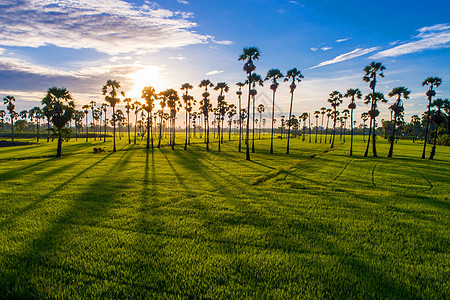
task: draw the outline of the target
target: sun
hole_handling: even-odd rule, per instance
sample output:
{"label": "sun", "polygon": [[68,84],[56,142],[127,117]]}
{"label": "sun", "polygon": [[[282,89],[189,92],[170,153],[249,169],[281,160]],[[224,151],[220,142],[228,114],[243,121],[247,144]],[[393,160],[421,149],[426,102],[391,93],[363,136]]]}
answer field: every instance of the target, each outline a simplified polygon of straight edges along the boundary
{"label": "sun", "polygon": [[129,97],[136,99],[141,99],[142,91],[145,86],[152,86],[158,92],[166,89],[167,85],[165,81],[161,76],[157,67],[153,66],[146,66],[146,67],[136,72],[131,74],[128,76],[133,82],[133,88],[125,94]]}

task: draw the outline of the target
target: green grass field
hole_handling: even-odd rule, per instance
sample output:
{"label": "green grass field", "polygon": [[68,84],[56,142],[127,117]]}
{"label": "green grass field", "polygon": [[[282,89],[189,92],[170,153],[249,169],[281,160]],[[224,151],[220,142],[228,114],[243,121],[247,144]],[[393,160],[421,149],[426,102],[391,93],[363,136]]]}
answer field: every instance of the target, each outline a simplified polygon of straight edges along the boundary
{"label": "green grass field", "polygon": [[337,138],[337,147],[330,150],[329,144],[315,144],[292,139],[291,155],[285,155],[285,140],[275,139],[275,154],[269,155],[269,139],[256,140],[256,152],[248,163],[244,152],[237,153],[237,141],[225,142],[222,153],[217,152],[217,143],[212,143],[209,154],[199,138],[184,152],[182,134],[174,152],[168,147],[146,151],[144,141],[138,140],[138,145],[128,145],[126,137],[118,142],[118,152],[113,153],[110,139],[106,144],[108,153],[92,154],[93,147],[104,146],[103,142],[77,140],[63,144],[63,158],[47,157],[56,154],[56,142],[17,147],[0,147],[0,298],[87,299],[192,298],[306,299],[310,298],[413,299],[448,299],[450,292],[450,147],[438,147],[435,161],[420,160],[422,144],[401,140],[395,146],[393,159],[387,159],[388,145],[382,138],[378,140],[379,158],[362,157],[364,145],[357,136],[353,159],[348,156],[349,138],[345,144]]}

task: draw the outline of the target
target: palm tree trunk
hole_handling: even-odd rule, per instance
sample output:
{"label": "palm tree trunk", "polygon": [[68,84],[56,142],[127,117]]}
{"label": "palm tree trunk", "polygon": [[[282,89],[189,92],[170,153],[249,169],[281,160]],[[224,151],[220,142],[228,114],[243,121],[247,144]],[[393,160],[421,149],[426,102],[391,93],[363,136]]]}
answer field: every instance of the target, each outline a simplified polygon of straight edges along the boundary
{"label": "palm tree trunk", "polygon": [[157,148],[160,148],[162,136],[162,123],[163,125],[162,121],[163,111],[162,112],[160,118],[159,136],[159,139]]}
{"label": "palm tree trunk", "polygon": [[62,129],[58,128],[58,138],[57,153],[56,157],[61,157],[62,151],[62,141],[61,130]]}
{"label": "palm tree trunk", "polygon": [[276,93],[274,89],[273,93],[273,97],[272,112],[272,117],[271,121],[272,119],[271,132],[271,139],[270,154],[273,154],[273,142],[274,126],[274,111],[275,97],[275,93]]}
{"label": "palm tree trunk", "polygon": [[39,142],[39,128],[40,122],[39,124],[39,120],[38,118],[37,125],[37,142]]}
{"label": "palm tree trunk", "polygon": [[184,150],[187,150],[188,138],[188,115],[187,106],[186,109],[186,115],[185,113],[186,119],[186,123],[185,121],[186,132],[185,143]]}
{"label": "palm tree trunk", "polygon": [[289,112],[288,125],[287,143],[286,155],[287,154],[289,154],[290,138],[291,118],[292,113],[293,97],[293,92],[291,92],[290,110]]}
{"label": "palm tree trunk", "polygon": [[373,121],[372,117],[370,117],[369,124],[369,131],[368,135],[367,144],[365,152],[364,157],[367,157],[368,155],[368,153],[370,145],[372,130],[372,125]]}
{"label": "palm tree trunk", "polygon": [[[218,126],[217,124],[218,132],[218,150],[220,153],[221,149],[221,141],[220,126],[221,121],[220,118],[221,120],[220,111],[219,114],[219,119],[216,119]],[[219,112],[221,108],[219,106]]]}
{"label": "palm tree trunk", "polygon": [[377,157],[376,144],[376,118],[373,118],[373,124],[372,139],[373,155],[375,157]]}
{"label": "palm tree trunk", "polygon": [[320,142],[321,144],[322,142],[323,128],[324,118],[324,114],[322,114],[321,127]]}
{"label": "palm tree trunk", "polygon": [[336,115],[337,117],[336,110],[336,106],[335,108],[334,119],[333,126],[332,141],[331,148],[333,148],[334,147],[335,135],[336,119],[337,119]]}
{"label": "palm tree trunk", "polygon": [[241,144],[242,128],[242,124],[241,107],[241,95],[238,96],[239,108],[238,114],[239,116],[239,141],[238,152],[241,152]]}
{"label": "palm tree trunk", "polygon": [[255,96],[253,96],[252,99],[253,104],[252,121],[252,153],[255,153],[254,141],[255,137]]}
{"label": "palm tree trunk", "polygon": [[308,121],[309,135],[309,143],[311,143],[311,126],[310,117],[310,113],[308,113]]}
{"label": "palm tree trunk", "polygon": [[250,160],[250,156],[249,139],[249,133],[250,135],[249,128],[250,118],[249,114],[250,112],[250,108],[251,92],[251,74],[249,74],[248,77],[249,92],[248,97],[248,108],[247,112],[248,112],[246,128],[246,160]]}
{"label": "palm tree trunk", "polygon": [[352,156],[353,138],[353,108],[351,111],[351,139],[350,152],[350,156]]}
{"label": "palm tree trunk", "polygon": [[131,142],[130,127],[129,116],[129,112],[127,112],[127,117],[128,133],[129,145]]}
{"label": "palm tree trunk", "polygon": [[107,129],[107,125],[106,110],[105,112],[105,118],[104,133],[104,144],[106,141]]}
{"label": "palm tree trunk", "polygon": [[209,125],[209,120],[208,116],[205,116],[205,132],[206,146],[206,150],[209,151],[209,130],[210,132]]}
{"label": "palm tree trunk", "polygon": [[150,126],[150,114],[148,111],[147,120],[147,143],[146,148],[149,149],[150,147],[150,129],[151,131]]}
{"label": "palm tree trunk", "polygon": [[395,113],[394,120],[392,136],[393,138],[391,142],[389,151],[388,156],[388,157],[392,157],[393,153],[394,142],[395,140],[396,123],[397,119],[397,116]]}
{"label": "palm tree trunk", "polygon": [[14,141],[14,119],[11,115],[11,137],[13,143]]}
{"label": "palm tree trunk", "polygon": [[[430,156],[429,159],[433,159],[435,155],[436,146],[438,134],[439,124],[436,124],[435,133],[434,141],[431,153],[430,152]],[[437,113],[438,117],[439,120],[440,114],[440,108],[439,108]]]}
{"label": "palm tree trunk", "polygon": [[317,143],[318,139],[318,118],[316,118],[316,130],[315,139],[315,143]]}
{"label": "palm tree trunk", "polygon": [[325,143],[327,143],[327,136],[329,124],[329,118],[327,115],[327,121],[326,130],[325,139]]}
{"label": "palm tree trunk", "polygon": [[116,119],[115,112],[115,106],[113,106],[113,152],[116,152],[116,142],[115,144],[116,136],[116,122],[115,117]]}
{"label": "palm tree trunk", "polygon": [[422,156],[422,159],[425,159],[425,155],[427,142],[428,136],[429,127],[430,119],[431,101],[431,96],[428,97],[429,103],[428,107],[427,120],[427,124],[425,134],[424,144]]}
{"label": "palm tree trunk", "polygon": [[88,142],[88,115],[86,112],[86,142]]}

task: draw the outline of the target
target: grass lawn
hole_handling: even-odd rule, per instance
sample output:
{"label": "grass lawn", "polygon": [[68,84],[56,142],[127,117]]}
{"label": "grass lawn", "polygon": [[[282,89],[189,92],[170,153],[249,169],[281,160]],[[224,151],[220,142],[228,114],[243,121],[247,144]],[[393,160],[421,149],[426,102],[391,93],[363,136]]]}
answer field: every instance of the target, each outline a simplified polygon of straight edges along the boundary
{"label": "grass lawn", "polygon": [[[116,299],[121,298],[250,298],[254,299],[363,298],[403,299],[410,298],[445,299],[450,295],[450,147],[437,147],[435,160],[420,160],[422,144],[400,140],[394,149],[394,158],[387,160],[388,145],[384,139],[378,139],[379,158],[362,157],[364,145],[360,137],[356,137],[353,158],[348,157],[349,136],[345,145],[337,136],[337,147],[330,149],[330,145],[291,139],[291,154],[285,155],[285,140],[275,139],[275,154],[269,155],[270,139],[255,140],[256,152],[250,161],[245,161],[245,152],[237,153],[237,141],[225,141],[222,152],[217,152],[217,143],[212,143],[208,153],[198,137],[185,152],[181,133],[174,151],[167,147],[146,151],[145,140],[129,146],[127,137],[117,141],[118,152],[111,153],[111,142],[75,140],[63,144],[63,158],[49,157],[56,153],[56,142],[0,148],[0,298]],[[106,145],[107,153],[93,154],[92,148]]]}

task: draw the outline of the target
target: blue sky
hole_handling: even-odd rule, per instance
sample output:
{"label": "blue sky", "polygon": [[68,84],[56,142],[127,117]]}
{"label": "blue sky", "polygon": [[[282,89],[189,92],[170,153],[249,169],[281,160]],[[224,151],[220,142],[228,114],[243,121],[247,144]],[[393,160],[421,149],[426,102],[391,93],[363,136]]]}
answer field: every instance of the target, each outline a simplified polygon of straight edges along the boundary
{"label": "blue sky", "polygon": [[[245,80],[241,62],[236,61],[243,47],[258,46],[262,52],[261,59],[256,64],[258,73],[265,75],[270,68],[279,68],[283,72],[295,66],[301,70],[306,79],[297,87],[294,103],[294,114],[313,111],[328,105],[326,99],[331,91],[358,87],[365,93],[369,92],[367,84],[362,81],[363,67],[374,60],[382,62],[386,67],[385,78],[379,81],[378,89],[386,94],[395,86],[406,86],[412,91],[411,98],[405,106],[406,117],[423,112],[426,107],[425,88],[420,85],[427,76],[440,76],[444,82],[438,90],[438,97],[450,97],[450,22],[448,14],[450,7],[449,1],[434,1],[430,4],[419,1],[277,1],[255,0],[207,1],[181,0],[151,1],[87,0],[41,1],[1,0],[0,5],[0,96],[11,95],[16,96],[18,109],[28,109],[38,104],[49,86],[65,86],[71,91],[80,107],[91,100],[102,102],[101,86],[110,78],[119,80],[129,96],[138,97],[144,85],[151,85],[158,89],[179,88],[185,81],[197,86],[201,79],[208,78],[215,83],[226,80],[232,88],[227,97],[227,102],[236,103],[234,83]],[[289,97],[287,84],[282,84],[279,89],[276,108],[277,116],[287,112]],[[257,101],[266,105],[268,113],[270,105],[270,90],[267,86],[260,89]],[[382,117],[388,117],[387,104],[380,107]],[[357,115],[368,108],[360,102],[357,108]],[[192,93],[199,98],[201,91],[196,87]]]}

